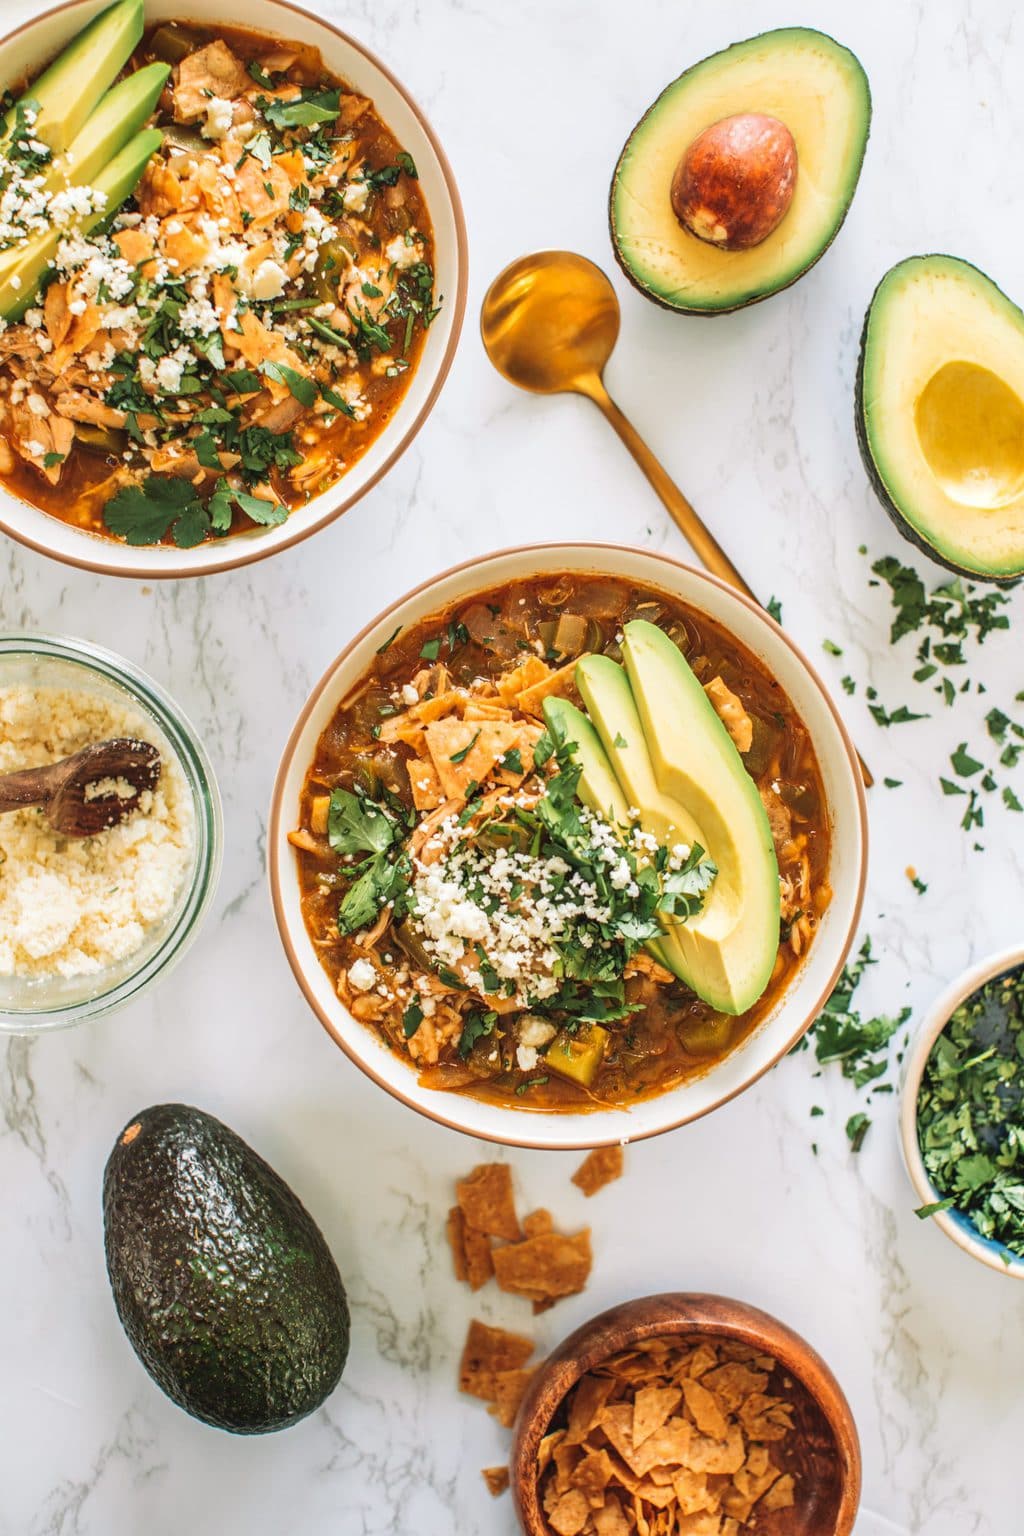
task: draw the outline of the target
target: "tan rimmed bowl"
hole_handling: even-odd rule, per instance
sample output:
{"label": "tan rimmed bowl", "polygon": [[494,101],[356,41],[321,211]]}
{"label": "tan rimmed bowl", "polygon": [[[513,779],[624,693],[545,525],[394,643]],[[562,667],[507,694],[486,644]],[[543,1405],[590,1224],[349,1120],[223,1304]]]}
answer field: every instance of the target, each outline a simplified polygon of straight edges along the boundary
{"label": "tan rimmed bowl", "polygon": [[851,1536],[860,1499],[861,1459],[859,1440],[851,1409],[833,1373],[809,1343],[774,1317],[742,1302],[706,1294],[667,1293],[626,1302],[585,1323],[549,1356],[530,1381],[516,1420],[510,1463],[511,1493],[525,1536],[553,1536],[540,1502],[537,1483],[537,1457],[541,1441],[554,1425],[565,1397],[583,1375],[613,1355],[645,1340],[666,1335],[738,1341],[775,1357],[784,1375],[794,1381],[794,1430],[780,1446],[785,1469],[797,1473],[795,1506],[781,1511],[756,1513],[757,1536]]}
{"label": "tan rimmed bowl", "polygon": [[[464,318],[467,280],[467,241],[462,205],[450,165],[430,123],[406,89],[372,53],[332,23],[287,0],[145,0],[146,26],[171,19],[254,29],[285,41],[308,43],[319,48],[327,68],[372,100],[381,118],[414,159],[434,230],[436,290],[443,298],[440,312],[429,328],[421,359],[397,410],[363,456],[333,485],[276,527],[243,532],[187,550],[161,546],[137,548],[71,526],[0,487],[0,529],[28,547],[65,563],[105,574],[154,579],[200,575],[231,569],[268,557],[313,535],[351,507],[391,469],[429,416],[451,367]],[[110,0],[68,0],[0,39],[0,88],[38,73]]]}
{"label": "tan rimmed bowl", "polygon": [[[613,545],[549,544],[507,550],[455,567],[400,598],[348,644],[314,688],[285,747],[274,790],[268,837],[268,870],[277,921],[288,959],[306,998],[335,1042],[374,1081],[412,1108],[449,1127],[495,1142],[541,1148],[582,1148],[643,1139],[699,1118],[750,1086],[795,1044],[813,1021],[835,985],[856,934],[866,874],[867,830],[863,789],[853,746],[835,707],[819,678],[788,636],[761,608],[713,577],[661,554]],[[286,838],[297,822],[301,791],[318,740],[338,706],[372,665],[377,650],[399,625],[409,627],[454,602],[517,580],[567,571],[603,575],[656,587],[716,619],[760,659],[785,690],[809,730],[820,763],[832,828],[832,858],[829,875],[834,895],[805,961],[774,1008],[743,1043],[725,1059],[691,1082],[624,1108],[565,1114],[488,1104],[463,1094],[422,1088],[411,1065],[389,1050],[372,1029],[352,1018],[338,997],[304,925],[295,853]]]}

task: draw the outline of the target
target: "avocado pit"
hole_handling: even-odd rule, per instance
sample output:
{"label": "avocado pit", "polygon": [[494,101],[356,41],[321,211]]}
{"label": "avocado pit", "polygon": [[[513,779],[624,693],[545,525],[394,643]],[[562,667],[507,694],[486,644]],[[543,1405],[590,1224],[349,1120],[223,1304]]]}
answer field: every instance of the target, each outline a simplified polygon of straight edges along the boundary
{"label": "avocado pit", "polygon": [[761,244],[779,226],[790,207],[796,187],[798,159],[794,137],[786,125],[774,117],[758,113],[743,113],[720,119],[703,130],[686,149],[675,170],[670,193],[673,211],[683,228],[702,241],[728,251],[746,250]]}

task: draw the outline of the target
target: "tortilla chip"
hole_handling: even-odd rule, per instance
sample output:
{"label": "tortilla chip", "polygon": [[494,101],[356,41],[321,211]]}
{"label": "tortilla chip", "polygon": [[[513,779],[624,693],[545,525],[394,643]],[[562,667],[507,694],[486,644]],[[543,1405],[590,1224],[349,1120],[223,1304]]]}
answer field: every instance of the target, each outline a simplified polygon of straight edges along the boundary
{"label": "tortilla chip", "polygon": [[494,1272],[491,1245],[488,1237],[467,1224],[464,1227],[463,1238],[466,1267],[466,1279],[472,1290],[477,1291],[490,1279]]}
{"label": "tortilla chip", "polygon": [[687,1409],[701,1433],[715,1440],[724,1441],[728,1432],[728,1422],[716,1397],[699,1381],[690,1379],[683,1382],[682,1387]]}
{"label": "tortilla chip", "polygon": [[783,1439],[792,1427],[792,1409],[779,1399],[762,1393],[754,1393],[741,1404],[738,1410],[738,1419],[749,1439],[772,1442]]}
{"label": "tortilla chip", "polygon": [[511,1369],[495,1372],[493,1379],[492,1401],[488,1411],[506,1428],[512,1428],[522,1398],[533,1375],[534,1370]]}
{"label": "tortilla chip", "polygon": [[565,1438],[565,1430],[559,1430],[550,1433],[543,1437],[538,1448],[538,1476],[545,1470],[552,1460],[554,1452]]}
{"label": "tortilla chip", "polygon": [[454,1273],[457,1280],[464,1283],[468,1280],[468,1270],[465,1243],[465,1224],[463,1214],[459,1206],[450,1208],[446,1225],[446,1235],[451,1249]]}
{"label": "tortilla chip", "polygon": [[761,1500],[760,1507],[766,1510],[774,1510],[792,1507],[795,1502],[795,1480],[793,1475],[787,1473],[779,1478]]}
{"label": "tortilla chip", "polygon": [[470,783],[482,784],[500,758],[516,743],[517,729],[512,723],[464,721],[451,716],[430,723],[425,730],[426,744],[446,797],[464,795]]}
{"label": "tortilla chip", "polygon": [[601,1414],[607,1403],[615,1384],[611,1378],[587,1374],[581,1378],[573,1392],[568,1412],[567,1437],[571,1442],[582,1443],[599,1423]]}
{"label": "tortilla chip", "polygon": [[592,1508],[601,1508],[605,1501],[605,1493],[614,1471],[612,1462],[606,1451],[602,1449],[591,1452],[582,1459],[576,1467],[573,1476],[573,1484],[584,1494]]}
{"label": "tortilla chip", "polygon": [[690,1461],[692,1456],[691,1447],[694,1436],[692,1425],[680,1416],[670,1419],[646,1439],[642,1446],[635,1448],[631,1458],[627,1458],[632,1469],[638,1476],[643,1477],[655,1466],[676,1466]]}
{"label": "tortilla chip", "polygon": [[515,700],[517,708],[523,713],[543,717],[543,700],[551,695],[565,696],[573,687],[575,671],[578,661],[584,659],[582,656],[574,659],[563,667],[519,692]]}
{"label": "tortilla chip", "polygon": [[629,1402],[608,1405],[602,1411],[599,1418],[599,1424],[604,1433],[626,1463],[631,1464],[634,1452],[632,1436],[633,1408]]}
{"label": "tortilla chip", "polygon": [[515,1210],[511,1169],[507,1164],[492,1163],[477,1166],[465,1179],[456,1182],[457,1199],[467,1225],[478,1232],[515,1242],[522,1236]]}
{"label": "tortilla chip", "polygon": [[709,1488],[706,1475],[686,1466],[675,1469],[672,1481],[681,1514],[687,1515],[704,1512],[717,1512],[718,1498]]}
{"label": "tortilla chip", "polygon": [[717,1514],[703,1513],[699,1513],[687,1516],[682,1516],[676,1523],[676,1536],[722,1536],[722,1522]]}
{"label": "tortilla chip", "polygon": [[518,666],[497,679],[496,685],[500,696],[506,705],[511,705],[523,690],[548,678],[551,674],[551,669],[537,655],[529,655]]}
{"label": "tortilla chip", "polygon": [[497,1497],[509,1489],[510,1481],[510,1472],[507,1466],[484,1468],[481,1474],[492,1496]]}
{"label": "tortilla chip", "polygon": [[576,1234],[544,1233],[495,1250],[493,1255],[496,1281],[501,1289],[526,1296],[541,1303],[583,1291],[590,1273],[592,1261],[589,1228]]}
{"label": "tortilla chip", "polygon": [[727,1411],[734,1412],[745,1399],[755,1393],[763,1393],[768,1383],[768,1375],[740,1362],[728,1362],[702,1375],[702,1384],[714,1392]]}
{"label": "tortilla chip", "polygon": [[473,1318],[469,1326],[459,1368],[459,1387],[462,1392],[491,1401],[496,1397],[496,1378],[498,1374],[518,1369],[528,1360],[535,1347],[533,1341],[523,1335],[491,1327]]}
{"label": "tortilla chip", "polygon": [[553,1232],[553,1218],[548,1210],[541,1208],[523,1218],[522,1226],[524,1235],[529,1238],[548,1233]]}
{"label": "tortilla chip", "polygon": [[677,1387],[646,1386],[638,1390],[634,1400],[632,1434],[633,1445],[639,1447],[649,1436],[662,1427],[682,1399],[682,1390]]}
{"label": "tortilla chip", "polygon": [[572,1176],[572,1181],[588,1199],[607,1185],[621,1177],[623,1172],[623,1149],[620,1144],[596,1149],[592,1151]]}
{"label": "tortilla chip", "polygon": [[435,809],[445,797],[436,771],[431,763],[423,758],[417,757],[408,760],[406,766],[411,788],[413,803],[416,809]]}
{"label": "tortilla chip", "polygon": [[588,1522],[591,1513],[589,1503],[584,1495],[579,1490],[571,1490],[561,1496],[558,1501],[548,1513],[548,1522],[558,1536],[579,1536]]}
{"label": "tortilla chip", "polygon": [[742,1467],[745,1459],[743,1435],[738,1425],[731,1423],[724,1441],[715,1440],[697,1433],[693,1433],[687,1459],[689,1464],[694,1470],[717,1474],[734,1473]]}
{"label": "tortilla chip", "polygon": [[629,1536],[630,1527],[619,1500],[615,1495],[610,1495],[601,1509],[594,1511],[592,1519],[596,1536]]}

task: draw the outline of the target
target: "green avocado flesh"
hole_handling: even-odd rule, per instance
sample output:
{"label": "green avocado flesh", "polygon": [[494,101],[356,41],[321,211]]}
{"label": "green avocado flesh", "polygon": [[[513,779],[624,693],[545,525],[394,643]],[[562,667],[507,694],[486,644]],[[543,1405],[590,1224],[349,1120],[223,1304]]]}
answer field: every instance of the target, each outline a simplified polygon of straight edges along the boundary
{"label": "green avocado flesh", "polygon": [[778,871],[770,829],[758,792],[727,732],[678,648],[659,628],[640,620],[625,625],[623,647],[625,670],[606,656],[585,657],[577,667],[576,682],[627,805],[640,809],[642,826],[668,848],[677,843],[702,846],[719,870],[700,914],[687,922],[670,924],[660,944],[663,962],[709,1004],[723,1013],[740,1014],[752,1007],[769,983],[778,950],[780,917]]}
{"label": "green avocado flesh", "polygon": [[[629,805],[598,735],[587,717],[569,701],[557,696],[550,696],[542,702],[545,718],[556,739],[573,745],[573,757],[582,769],[578,793],[585,805],[617,827],[626,829],[630,824]],[[669,969],[674,969],[662,943],[652,940],[645,946],[654,958]]]}
{"label": "green avocado flesh", "polygon": [[[794,27],[768,32],[736,44],[699,62],[668,86],[630,134],[617,165],[611,187],[610,224],[615,257],[634,285],[655,301],[682,312],[708,314],[734,310],[767,297],[794,282],[822,256],[840,228],[857,186],[870,126],[871,104],[867,78],[856,56],[833,39],[813,29]],[[794,199],[778,227],[761,243],[747,250],[722,250],[695,237],[678,222],[670,198],[671,179],[683,153],[703,130],[724,118],[743,113],[766,114],[786,124],[796,144],[798,165]]]}
{"label": "green avocado flesh", "polygon": [[[38,236],[20,248],[17,261],[9,265],[0,265],[0,316],[9,322],[19,319],[35,300],[44,277],[55,259],[60,243],[70,233],[66,228]],[[83,219],[75,228],[85,235],[111,218],[134,191],[149,161],[162,142],[162,134],[156,130],[145,130],[129,141],[91,181],[92,187],[107,194],[105,207]]]}
{"label": "green avocado flesh", "polygon": [[59,189],[66,186],[88,186],[135,134],[139,132],[153,113],[170,73],[169,65],[153,63],[127,76],[108,91],[72,142],[66,154],[55,157],[46,180],[47,189]]}
{"label": "green avocado flesh", "polygon": [[189,1106],[168,1103],[142,1111],[122,1132],[105,1166],[103,1192],[106,1262],[118,1316],[137,1355],[158,1386],[191,1416],[235,1433],[260,1433],[288,1427],[316,1409],[338,1385],[349,1348],[349,1311],[340,1275],[320,1230],[288,1186],[246,1143],[218,1120]]}
{"label": "green avocado flesh", "polygon": [[[120,0],[96,17],[31,85],[18,104],[33,105],[39,112],[31,128],[31,136],[48,145],[57,155],[66,151],[108,88],[116,78],[142,37],[144,24],[144,0]],[[3,126],[4,133],[10,133],[16,122],[16,106],[7,113]]]}
{"label": "green avocado flesh", "polygon": [[1024,573],[1024,313],[985,275],[965,261],[942,255],[911,257],[891,269],[880,282],[868,310],[863,334],[856,393],[857,432],[865,465],[878,496],[903,535],[941,564],[959,573],[995,582],[1012,581]]}

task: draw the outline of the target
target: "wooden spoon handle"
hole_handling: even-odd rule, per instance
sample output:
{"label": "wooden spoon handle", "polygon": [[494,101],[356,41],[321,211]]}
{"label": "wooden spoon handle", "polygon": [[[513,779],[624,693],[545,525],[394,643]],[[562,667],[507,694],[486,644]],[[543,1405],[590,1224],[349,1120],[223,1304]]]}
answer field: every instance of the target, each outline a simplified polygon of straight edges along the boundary
{"label": "wooden spoon handle", "polygon": [[34,768],[0,775],[0,814],[48,802],[51,797],[53,787],[47,768]]}
{"label": "wooden spoon handle", "polygon": [[[760,600],[659,461],[609,395],[602,381],[595,376],[578,381],[577,388],[597,405],[629,451],[705,568],[761,606]],[[859,752],[858,759],[864,784],[870,788],[875,780]]]}

